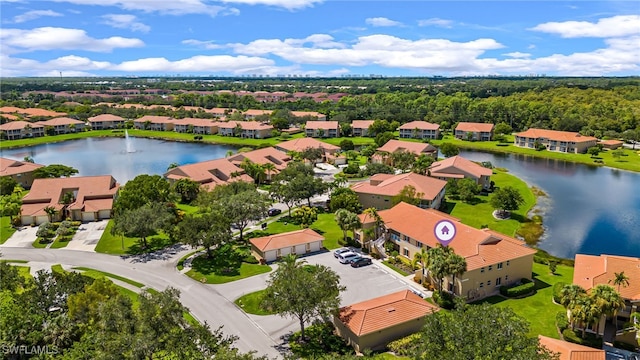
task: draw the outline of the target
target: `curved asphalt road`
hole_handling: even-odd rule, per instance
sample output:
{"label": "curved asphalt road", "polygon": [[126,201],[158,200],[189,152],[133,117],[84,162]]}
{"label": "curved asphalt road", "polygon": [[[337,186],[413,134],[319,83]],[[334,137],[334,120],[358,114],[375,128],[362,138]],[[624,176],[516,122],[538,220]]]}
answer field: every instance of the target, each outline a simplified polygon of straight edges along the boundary
{"label": "curved asphalt road", "polygon": [[178,272],[176,268],[176,262],[190,250],[185,247],[166,250],[162,253],[158,253],[146,256],[137,256],[125,258],[116,256],[90,252],[59,249],[54,251],[47,249],[19,248],[2,247],[1,251],[4,259],[17,260],[24,260],[46,264],[62,264],[87,267],[119,275],[142,283],[157,290],[163,290],[169,287],[177,288],[181,294],[180,300],[199,321],[207,323],[213,329],[223,325],[223,333],[227,335],[235,335],[239,337],[234,346],[244,352],[255,351],[260,355],[265,355],[271,358],[282,356],[275,347],[279,346],[266,334],[242,311],[235,306],[232,299],[227,299],[213,286],[199,283]]}

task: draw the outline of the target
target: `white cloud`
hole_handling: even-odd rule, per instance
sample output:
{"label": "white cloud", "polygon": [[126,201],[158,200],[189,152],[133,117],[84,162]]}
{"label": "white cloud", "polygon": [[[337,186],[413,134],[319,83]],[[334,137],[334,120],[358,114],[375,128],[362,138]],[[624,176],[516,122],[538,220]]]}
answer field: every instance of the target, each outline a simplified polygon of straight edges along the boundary
{"label": "white cloud", "polygon": [[592,37],[601,38],[620,37],[640,34],[640,15],[620,15],[607,18],[599,19],[597,23],[593,23],[584,21],[549,22],[538,25],[528,30],[531,30],[560,35],[563,38],[569,38]]}
{"label": "white cloud", "polygon": [[140,47],[145,44],[139,39],[133,38],[114,37],[99,39],[88,36],[84,30],[53,27],[42,27],[28,30],[16,29],[0,29],[0,39],[2,43],[2,49],[3,53],[27,52],[41,50],[72,50],[76,49],[88,51],[101,52],[109,52],[116,48],[125,48]]}
{"label": "white cloud", "polygon": [[535,44],[531,44],[530,45],[529,44],[527,48],[529,49],[533,49],[537,47],[536,46]]}
{"label": "white cloud", "polygon": [[269,59],[257,57],[241,56],[218,55],[210,56],[199,55],[190,58],[173,61],[168,60],[164,57],[156,58],[147,58],[130,61],[126,61],[112,67],[111,70],[116,70],[130,72],[147,72],[151,71],[172,72],[210,72],[212,73],[224,71],[235,72],[245,71],[252,72],[258,72],[261,68],[274,66],[274,61]]}
{"label": "white cloud", "polygon": [[214,41],[204,41],[193,39],[187,39],[180,42],[183,44],[187,45],[191,45],[202,48],[207,49],[217,49],[224,48],[224,46],[222,45],[217,44],[216,45]]}
{"label": "white cloud", "polygon": [[39,18],[48,16],[51,17],[58,17],[63,16],[63,14],[56,12],[52,10],[32,10],[16,16],[12,19],[14,23],[21,23]]}
{"label": "white cloud", "polygon": [[323,2],[323,0],[219,0],[225,3],[233,3],[249,5],[264,5],[268,6],[281,7],[290,10],[296,10],[312,6]]}
{"label": "white cloud", "polygon": [[528,58],[532,55],[528,53],[516,52],[509,52],[511,53],[506,53],[502,55],[513,58]]}
{"label": "white cloud", "polygon": [[367,18],[365,21],[367,24],[376,27],[390,27],[400,26],[404,25],[400,22],[389,19],[385,17],[376,17],[374,18]]}
{"label": "white cloud", "polygon": [[149,13],[154,12],[173,15],[196,14],[204,14],[212,16],[220,15],[224,15],[228,9],[224,6],[207,4],[208,0],[48,0],[55,2],[64,2],[79,5],[112,6],[118,7],[125,10],[133,10],[147,12]]}
{"label": "white cloud", "polygon": [[151,28],[149,26],[138,21],[135,15],[127,14],[107,14],[102,16],[103,19],[105,19],[104,23],[115,28],[129,29],[133,31],[138,31],[146,33],[150,31]]}
{"label": "white cloud", "polygon": [[455,21],[437,18],[429,18],[431,19],[418,20],[418,25],[421,26],[436,26],[446,28],[450,28],[453,26],[454,22]]}

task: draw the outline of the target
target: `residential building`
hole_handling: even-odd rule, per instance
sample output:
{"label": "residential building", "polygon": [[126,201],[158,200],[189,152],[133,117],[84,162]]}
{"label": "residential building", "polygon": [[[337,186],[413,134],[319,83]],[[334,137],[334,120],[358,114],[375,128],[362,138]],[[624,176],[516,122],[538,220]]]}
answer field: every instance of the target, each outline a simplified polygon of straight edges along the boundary
{"label": "residential building", "polygon": [[208,113],[212,114],[221,119],[237,111],[236,109],[230,108],[212,108],[210,109],[204,109],[205,112]]}
{"label": "residential building", "polygon": [[372,176],[369,180],[352,185],[351,188],[357,194],[361,204],[364,209],[373,207],[379,210],[391,208],[393,205],[393,198],[399,194],[405,187],[412,186],[415,190],[420,199],[419,207],[438,209],[440,206],[445,194],[446,181],[414,173],[407,173],[398,175],[384,174],[377,174]]}
{"label": "residential building", "polygon": [[270,125],[265,124],[254,121],[231,121],[229,122],[223,122],[218,124],[218,134],[225,136],[238,136],[244,138],[255,138],[253,139],[267,138],[271,137],[274,128]]}
{"label": "residential building", "polygon": [[210,135],[218,133],[218,127],[220,122],[209,119],[193,118],[182,118],[184,119],[174,120],[174,131],[181,133],[186,133],[201,134]]}
{"label": "residential building", "polygon": [[83,131],[85,124],[83,121],[65,117],[60,117],[44,121],[42,121],[36,123],[45,127],[45,131],[47,126],[54,127],[54,131],[55,135],[79,132]]}
{"label": "residential building", "polygon": [[20,114],[27,117],[31,118],[54,117],[59,117],[66,116],[68,113],[59,112],[38,108],[21,108],[10,106],[0,107],[0,113],[16,114]]}
{"label": "residential building", "polygon": [[33,174],[35,170],[43,166],[43,165],[22,161],[5,158],[0,158],[0,177],[10,177],[23,188],[27,189],[31,188],[34,178]]}
{"label": "residential building", "polygon": [[286,152],[301,152],[308,148],[322,148],[325,153],[325,161],[327,156],[332,156],[336,154],[340,149],[340,147],[330,144],[311,138],[306,137],[304,138],[300,138],[287,141],[275,145],[275,148],[281,151]]}
{"label": "residential building", "polygon": [[468,178],[472,179],[484,188],[490,188],[491,184],[490,178],[493,173],[491,169],[487,168],[460,156],[454,156],[440,161],[435,162],[429,167],[430,176],[444,180]]}
{"label": "residential building", "polygon": [[601,144],[603,148],[611,150],[614,150],[619,148],[623,146],[624,142],[619,140],[601,140],[597,142],[599,143],[597,144]]}
{"label": "residential building", "polygon": [[250,239],[252,253],[260,260],[267,262],[275,261],[287,255],[291,254],[299,256],[317,252],[321,250],[324,237],[311,229],[307,228],[306,229],[277,234]]}
{"label": "residential building", "polygon": [[91,128],[95,130],[112,129],[124,128],[125,123],[125,119],[119,116],[110,114],[103,114],[88,118],[88,121],[91,126]]}
{"label": "residential building", "polygon": [[41,224],[50,220],[45,208],[53,208],[57,211],[52,216],[51,221],[60,221],[68,217],[75,221],[92,221],[111,218],[113,202],[120,186],[111,175],[99,176],[35,179],[29,193],[22,199],[21,214],[22,225]]}
{"label": "residential building", "polygon": [[417,157],[424,154],[433,158],[437,159],[438,150],[433,145],[426,143],[413,142],[391,139],[381,147],[377,149],[378,154],[374,155],[371,160],[374,162],[382,163],[386,163],[390,162],[390,158],[387,154],[404,151],[411,152]]}
{"label": "residential building", "polygon": [[340,129],[338,121],[307,121],[305,127],[305,135],[308,137],[331,138],[340,137]]}
{"label": "residential building", "polygon": [[515,134],[515,138],[514,145],[519,147],[536,149],[538,146],[543,147],[550,151],[566,153],[586,153],[587,149],[597,145],[597,138],[589,136],[584,136],[578,133],[572,132],[550,130],[531,128],[526,131]]}
{"label": "residential building", "polygon": [[138,119],[134,120],[134,128],[139,129],[157,131],[173,131],[175,126],[174,123],[176,119],[166,116],[160,116],[146,115]]}
{"label": "residential building", "polygon": [[493,135],[494,124],[488,123],[460,122],[459,122],[454,131],[454,135],[457,139],[475,141],[489,141],[492,139]]}
{"label": "residential building", "polygon": [[352,125],[351,123],[352,129],[352,136],[357,137],[365,137],[369,136],[369,130],[370,126],[374,123],[374,120],[353,120]]}
{"label": "residential building", "polygon": [[244,117],[248,120],[252,120],[259,116],[264,115],[270,116],[271,115],[273,111],[271,110],[261,110],[249,109],[243,113]]}
{"label": "residential building", "polygon": [[322,114],[318,112],[310,111],[291,111],[292,115],[299,118],[304,117],[312,117],[317,118],[318,121],[326,121],[327,119],[326,115]]}
{"label": "residential building", "polygon": [[414,121],[404,124],[399,127],[399,137],[402,138],[427,139],[438,139],[440,135],[440,125],[423,121]]}
{"label": "residential building", "polygon": [[37,123],[33,123],[19,120],[17,121],[10,121],[1,125],[0,126],[0,132],[3,132],[5,135],[7,140],[12,140],[25,138],[34,137],[44,136],[44,125]]}
{"label": "residential building", "polygon": [[420,331],[424,326],[426,317],[440,310],[440,308],[426,301],[419,296],[408,290],[400,291],[340,308],[338,313],[334,315],[333,322],[337,333],[359,353],[367,349],[372,350],[383,350],[390,342]]}
{"label": "residential building", "polygon": [[244,173],[243,169],[235,165],[226,159],[219,159],[179,166],[168,170],[163,176],[172,183],[181,179],[188,178],[201,184],[201,186],[207,190],[211,190],[216,186],[225,184],[236,181],[255,182],[251,177]]}
{"label": "residential building", "polygon": [[[526,246],[524,242],[488,229],[477,229],[462,223],[457,219],[434,209],[424,209],[402,202],[389,209],[377,212],[383,223],[383,238],[391,243],[400,256],[410,260],[423,248],[427,250],[440,244],[435,235],[435,228],[438,223],[445,220],[454,225],[455,236],[448,245],[457,254],[465,258],[468,270],[460,276],[455,276],[455,284],[452,275],[443,279],[443,288],[471,302],[498,293],[501,286],[510,286],[518,283],[524,278],[531,280],[535,250]],[[373,228],[375,221],[369,215],[358,215],[363,225],[354,238],[364,246],[373,250],[371,239],[364,237],[366,229]],[[421,276],[421,271],[417,270],[415,276]],[[438,283],[437,279],[427,279],[434,283]]]}
{"label": "residential building", "polygon": [[539,335],[539,343],[551,352],[559,354],[559,360],[606,360],[606,352],[601,349],[597,349],[590,347],[561,340]]}
{"label": "residential building", "polygon": [[272,164],[274,169],[272,170],[265,170],[266,180],[269,181],[277,174],[286,167],[289,161],[291,161],[291,157],[285,153],[273,147],[268,147],[264,148],[246,152],[238,153],[227,158],[227,160],[239,167],[244,161],[249,161],[253,163],[261,165]]}

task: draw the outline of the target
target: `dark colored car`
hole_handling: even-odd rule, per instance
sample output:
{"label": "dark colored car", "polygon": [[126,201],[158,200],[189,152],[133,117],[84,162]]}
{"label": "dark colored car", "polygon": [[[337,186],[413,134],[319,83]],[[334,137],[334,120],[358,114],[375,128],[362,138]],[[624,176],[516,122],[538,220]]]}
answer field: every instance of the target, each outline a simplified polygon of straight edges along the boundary
{"label": "dark colored car", "polygon": [[356,260],[353,261],[349,264],[353,267],[359,267],[368,265],[372,264],[372,260],[369,258],[365,257],[361,257]]}
{"label": "dark colored car", "polygon": [[281,214],[282,210],[276,208],[272,208],[268,210],[268,216],[275,216]]}

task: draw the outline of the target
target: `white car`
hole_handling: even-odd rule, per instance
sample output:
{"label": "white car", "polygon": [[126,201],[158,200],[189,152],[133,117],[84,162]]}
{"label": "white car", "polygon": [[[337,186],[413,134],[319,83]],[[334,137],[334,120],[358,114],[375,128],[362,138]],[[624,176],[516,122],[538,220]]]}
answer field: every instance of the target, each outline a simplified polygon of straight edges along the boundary
{"label": "white car", "polygon": [[338,260],[343,264],[348,264],[351,259],[361,256],[358,254],[350,251],[348,252],[343,253],[339,255],[338,256]]}
{"label": "white car", "polygon": [[350,252],[351,252],[351,249],[347,247],[341,247],[343,248],[336,249],[333,253],[335,258],[338,258],[339,255],[343,253]]}

